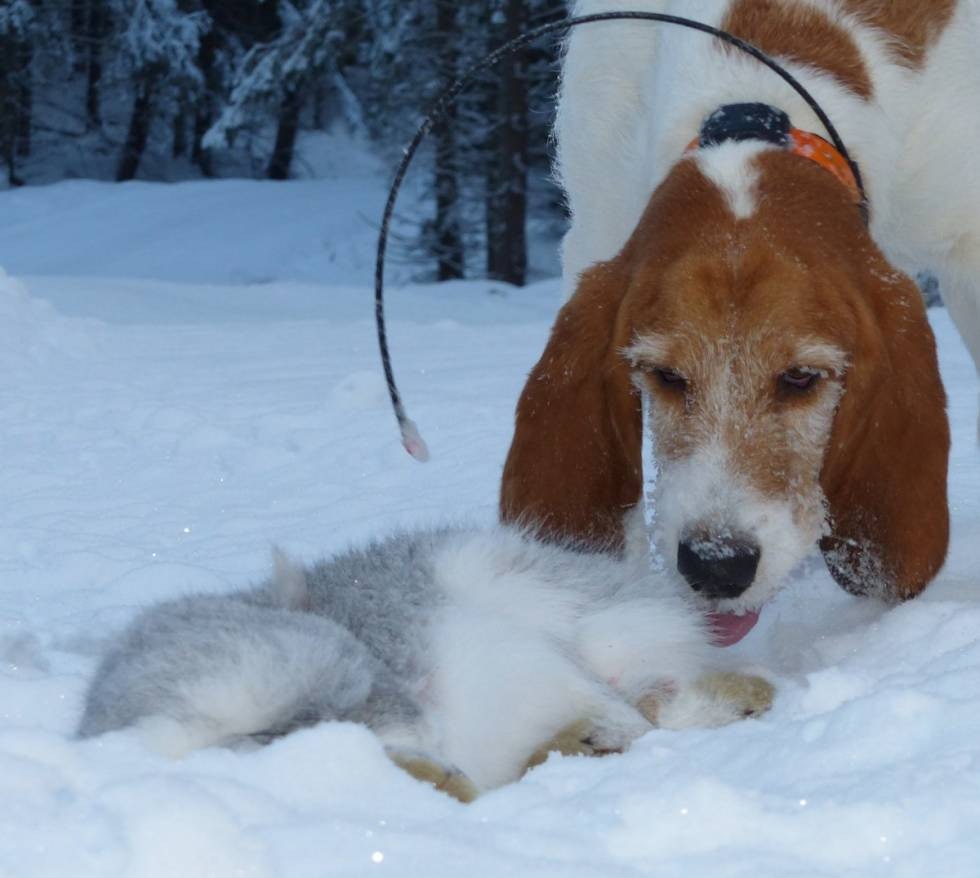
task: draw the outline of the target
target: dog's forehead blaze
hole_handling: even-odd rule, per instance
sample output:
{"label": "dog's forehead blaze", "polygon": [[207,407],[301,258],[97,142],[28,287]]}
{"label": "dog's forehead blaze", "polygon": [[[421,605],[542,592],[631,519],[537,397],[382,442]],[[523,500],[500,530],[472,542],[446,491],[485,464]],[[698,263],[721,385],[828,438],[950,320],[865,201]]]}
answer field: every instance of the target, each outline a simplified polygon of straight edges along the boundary
{"label": "dog's forehead blaze", "polygon": [[870,239],[846,190],[824,170],[800,158],[773,149],[754,158],[758,171],[758,208],[751,218],[739,219],[731,212],[727,196],[690,161],[679,162],[651,199],[645,213],[620,257],[628,269],[629,282],[619,324],[624,346],[647,334],[668,338],[744,344],[762,341],[760,353],[791,358],[793,349],[809,342],[823,343],[847,354],[854,342],[851,334],[854,300],[862,294],[854,272],[855,249]]}

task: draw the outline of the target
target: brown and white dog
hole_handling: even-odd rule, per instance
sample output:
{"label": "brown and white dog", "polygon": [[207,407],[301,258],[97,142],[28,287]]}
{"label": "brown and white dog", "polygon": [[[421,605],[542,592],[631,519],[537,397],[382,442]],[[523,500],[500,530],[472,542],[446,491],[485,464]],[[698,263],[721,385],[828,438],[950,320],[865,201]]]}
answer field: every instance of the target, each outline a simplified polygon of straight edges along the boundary
{"label": "brown and white dog", "polygon": [[[564,247],[564,271],[570,294],[518,404],[515,436],[504,471],[500,515],[536,526],[543,534],[600,549],[625,547],[631,513],[641,502],[644,417],[659,470],[654,497],[658,548],[714,615],[721,644],[743,637],[793,567],[819,544],[833,577],[847,590],[899,601],[917,595],[942,567],[949,537],[946,485],[949,433],[934,341],[919,291],[903,270],[936,270],[948,306],[976,360],[980,349],[980,69],[980,2],[969,0],[701,0],[697,3],[582,0],[576,14],[626,7],[691,15],[732,32],[779,59],[820,101],[860,164],[870,198],[871,220],[867,226],[840,160],[819,161],[800,144],[825,131],[796,93],[761,64],[702,34],[641,22],[593,24],[573,33],[565,60],[558,125],[559,171],[573,216]],[[706,135],[705,121],[750,105],[777,119],[787,115],[794,130],[785,137]]]}

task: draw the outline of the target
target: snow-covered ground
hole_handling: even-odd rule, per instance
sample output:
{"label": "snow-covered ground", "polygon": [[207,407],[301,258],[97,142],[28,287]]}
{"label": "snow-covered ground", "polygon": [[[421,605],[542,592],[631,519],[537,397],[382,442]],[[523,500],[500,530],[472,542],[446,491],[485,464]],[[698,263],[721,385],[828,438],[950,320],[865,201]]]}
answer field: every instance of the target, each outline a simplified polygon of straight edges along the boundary
{"label": "snow-covered ground", "polygon": [[477,282],[392,289],[390,331],[403,392],[434,453],[425,467],[410,460],[399,447],[376,358],[368,280],[373,239],[370,221],[383,193],[363,175],[347,182],[135,184],[119,187],[77,182],[0,194],[0,263],[21,279],[0,279],[0,713],[0,876],[427,876],[601,876],[976,875],[980,865],[980,459],[975,443],[977,383],[972,366],[944,311],[934,312],[955,435],[951,487],[954,529],[950,563],[923,598],[891,610],[843,594],[816,562],[781,594],[746,641],[726,653],[732,663],[762,669],[779,687],[771,714],[717,731],[651,732],[626,755],[594,760],[553,758],[518,783],[463,807],[390,766],[370,733],[354,726],[324,726],[295,734],[253,753],[206,751],[172,763],[148,753],[124,733],[80,744],[70,737],[101,642],[149,602],[189,591],[229,589],[264,575],[272,542],[308,559],[402,525],[457,520],[491,522],[517,392],[544,339],[560,293],[553,280],[519,291]]}

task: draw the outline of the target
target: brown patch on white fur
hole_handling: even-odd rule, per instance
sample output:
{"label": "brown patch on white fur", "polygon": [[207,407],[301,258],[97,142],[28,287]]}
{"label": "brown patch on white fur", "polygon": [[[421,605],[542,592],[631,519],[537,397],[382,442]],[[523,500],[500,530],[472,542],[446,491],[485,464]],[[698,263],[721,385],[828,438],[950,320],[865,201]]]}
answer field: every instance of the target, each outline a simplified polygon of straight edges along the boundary
{"label": "brown patch on white fur", "polygon": [[[776,0],[734,0],[719,27],[753,44],[771,56],[804,64],[832,75],[840,84],[864,99],[871,99],[873,92],[871,77],[859,48],[845,30],[820,10],[806,4]],[[850,5],[872,5],[855,2]]]}
{"label": "brown patch on white fur", "polygon": [[841,8],[881,31],[889,37],[889,50],[897,62],[913,68],[922,67],[929,49],[940,37],[953,16],[957,6],[957,0],[840,0]]}
{"label": "brown patch on white fur", "polygon": [[[872,240],[847,190],[820,167],[780,150],[766,150],[756,157],[758,206],[750,222],[734,217],[724,196],[689,159],[679,162],[654,194],[632,237],[618,256],[585,272],[577,291],[564,308],[518,403],[515,437],[505,468],[501,496],[502,519],[540,525],[547,535],[577,539],[598,548],[623,545],[622,513],[640,500],[641,430],[638,402],[627,358],[642,359],[642,339],[656,338],[653,366],[672,369],[690,380],[687,392],[644,374],[653,398],[658,452],[667,459],[688,457],[708,443],[723,449],[732,480],[744,480],[761,496],[780,499],[805,519],[826,496],[830,531],[821,544],[832,573],[843,587],[903,600],[920,592],[943,563],[948,537],[946,478],[949,437],[934,342],[920,295],[910,279],[891,268]],[[827,372],[811,394],[780,396],[778,374],[797,365]],[[825,362],[797,362],[802,352],[828,355]]]}

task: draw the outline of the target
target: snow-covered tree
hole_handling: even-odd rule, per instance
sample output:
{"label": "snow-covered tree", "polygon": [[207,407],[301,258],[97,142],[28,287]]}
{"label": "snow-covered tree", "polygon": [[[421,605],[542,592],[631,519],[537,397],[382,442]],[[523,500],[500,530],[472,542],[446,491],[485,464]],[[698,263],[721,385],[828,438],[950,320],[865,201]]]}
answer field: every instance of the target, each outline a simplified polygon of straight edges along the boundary
{"label": "snow-covered tree", "polygon": [[343,51],[345,32],[343,25],[345,6],[332,0],[309,0],[305,4],[296,0],[281,0],[278,9],[281,27],[273,39],[255,45],[244,55],[226,106],[205,138],[205,144],[213,147],[231,144],[240,133],[255,126],[268,113],[276,116],[275,142],[267,169],[269,178],[285,180],[289,175],[302,110],[316,84],[338,75],[338,57]]}
{"label": "snow-covered tree", "polygon": [[203,10],[184,8],[190,5],[171,0],[108,0],[116,29],[113,35],[113,64],[117,75],[127,77],[132,84],[133,101],[127,133],[116,175],[117,180],[128,180],[134,177],[147,142],[154,113],[158,106],[181,92],[201,89],[203,79],[197,61],[202,35],[210,28],[210,19]]}

